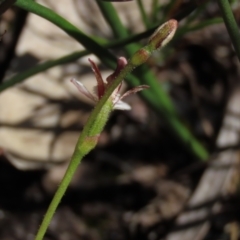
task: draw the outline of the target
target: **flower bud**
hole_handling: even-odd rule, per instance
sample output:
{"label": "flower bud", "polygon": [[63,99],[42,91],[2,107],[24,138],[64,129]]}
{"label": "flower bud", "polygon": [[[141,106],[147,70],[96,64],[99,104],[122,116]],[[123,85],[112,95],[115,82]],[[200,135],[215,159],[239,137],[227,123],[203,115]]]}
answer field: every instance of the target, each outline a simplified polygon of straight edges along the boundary
{"label": "flower bud", "polygon": [[166,45],[173,37],[177,28],[178,24],[177,20],[173,19],[171,19],[159,27],[153,34],[150,38],[148,43],[149,51],[151,51],[151,52],[160,48]]}

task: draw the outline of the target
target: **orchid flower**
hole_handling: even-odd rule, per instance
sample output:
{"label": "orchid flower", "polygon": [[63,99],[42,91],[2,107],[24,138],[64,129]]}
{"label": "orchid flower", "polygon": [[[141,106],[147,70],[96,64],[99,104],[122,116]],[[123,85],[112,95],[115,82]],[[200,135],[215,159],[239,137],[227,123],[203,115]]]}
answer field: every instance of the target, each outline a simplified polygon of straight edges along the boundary
{"label": "orchid flower", "polygon": [[[80,162],[97,144],[101,133],[108,120],[110,113],[114,109],[128,110],[132,108],[128,104],[123,102],[122,99],[130,94],[134,93],[149,87],[145,85],[138,86],[127,92],[121,96],[120,91],[122,85],[122,81],[133,69],[147,61],[153,52],[159,49],[168,43],[173,37],[178,25],[178,21],[171,19],[158,28],[151,37],[148,44],[134,53],[128,62],[123,56],[118,59],[116,70],[111,75],[107,77],[105,83],[103,80],[100,71],[94,62],[89,59],[91,65],[97,81],[97,85],[94,89],[95,92],[91,93],[86,89],[82,83],[74,79],[71,80],[80,92],[97,104],[90,115],[84,127],[76,144],[75,149],[67,170],[53,199],[45,215],[42,223],[36,236],[35,240],[42,240],[49,225],[54,213],[64,194]],[[109,1],[128,1],[126,0],[106,0]],[[195,150],[197,146],[196,142],[193,144]]]}
{"label": "orchid flower", "polygon": [[[88,59],[91,65],[96,78],[97,84],[94,88],[93,94],[80,82],[75,79],[71,79],[70,81],[74,84],[81,93],[90,99],[95,103],[97,103],[101,98],[104,94],[106,90],[111,84],[117,76],[127,63],[127,62],[126,58],[122,57],[121,56],[118,60],[116,69],[115,70],[112,74],[107,77],[105,82],[104,82],[101,74],[99,69],[95,63],[90,59]],[[129,110],[131,109],[130,105],[125,102],[122,101],[123,98],[133,93],[135,93],[144,89],[148,88],[148,86],[146,85],[141,85],[130,90],[121,96],[120,93],[119,94],[122,85],[122,81],[118,86],[113,92],[111,96],[113,105],[114,105],[113,109],[125,110]]]}

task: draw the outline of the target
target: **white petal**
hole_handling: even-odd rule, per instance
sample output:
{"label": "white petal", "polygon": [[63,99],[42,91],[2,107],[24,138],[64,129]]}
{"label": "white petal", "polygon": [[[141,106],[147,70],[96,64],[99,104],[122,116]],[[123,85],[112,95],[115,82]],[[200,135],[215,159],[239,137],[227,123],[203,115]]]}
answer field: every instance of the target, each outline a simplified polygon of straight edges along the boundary
{"label": "white petal", "polygon": [[114,109],[123,110],[131,110],[131,106],[128,104],[122,101],[118,101],[114,106]]}
{"label": "white petal", "polygon": [[95,96],[86,89],[84,85],[80,82],[73,78],[73,79],[70,80],[77,88],[81,93],[87,97],[95,102],[97,102],[97,100],[96,96]]}
{"label": "white petal", "polygon": [[142,85],[135,87],[131,89],[125,93],[120,97],[120,101],[121,100],[131,94],[132,94],[136,93],[145,89],[147,89],[150,87],[147,85]]}

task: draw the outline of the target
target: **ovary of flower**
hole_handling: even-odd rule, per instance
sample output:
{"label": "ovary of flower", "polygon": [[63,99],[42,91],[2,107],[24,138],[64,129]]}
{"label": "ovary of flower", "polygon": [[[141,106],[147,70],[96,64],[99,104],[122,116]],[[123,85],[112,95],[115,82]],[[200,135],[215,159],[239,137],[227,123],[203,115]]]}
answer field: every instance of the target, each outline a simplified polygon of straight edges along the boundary
{"label": "ovary of flower", "polygon": [[[116,69],[115,70],[111,75],[107,77],[106,82],[103,81],[100,71],[95,63],[90,59],[88,59],[91,65],[97,81],[97,85],[94,88],[93,93],[92,93],[80,82],[75,79],[71,79],[70,81],[74,84],[81,93],[90,99],[95,103],[97,103],[101,98],[104,94],[106,90],[114,80],[127,63],[127,61],[124,57],[120,57],[118,60]],[[131,109],[130,105],[122,101],[123,98],[133,93],[135,93],[144,89],[150,87],[146,85],[142,85],[134,88],[128,91],[124,94],[122,96],[119,94],[122,84],[121,82],[116,89],[113,92],[111,96],[114,107],[114,109],[125,110],[129,110]]]}

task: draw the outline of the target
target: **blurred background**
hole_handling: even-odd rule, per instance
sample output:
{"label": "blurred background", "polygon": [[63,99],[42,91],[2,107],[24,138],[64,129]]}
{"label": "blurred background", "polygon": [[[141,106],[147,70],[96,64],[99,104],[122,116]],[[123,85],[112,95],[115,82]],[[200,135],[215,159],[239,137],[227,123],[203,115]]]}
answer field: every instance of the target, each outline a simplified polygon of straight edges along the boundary
{"label": "blurred background", "polygon": [[[240,240],[240,205],[239,172],[240,90],[239,86],[240,72],[239,62],[221,17],[221,13],[216,1],[207,1],[203,4],[189,0],[145,0],[112,4],[123,24],[130,35],[143,33],[161,21],[179,16],[190,9],[192,9],[180,23],[179,30],[171,43],[162,52],[156,52],[146,64],[155,75],[157,81],[173,102],[181,122],[193,135],[208,153],[208,161],[202,161],[183,144],[164,116],[139,95],[131,95],[125,99],[132,107],[131,111],[114,111],[101,136],[97,148],[84,158],[77,171],[72,182],[59,207],[44,239],[49,240],[124,240],[129,239],[136,240]],[[33,239],[49,204],[65,172],[78,137],[93,107],[92,103],[82,96],[70,82],[73,77],[84,83],[87,88],[91,90],[95,84],[95,78],[88,61],[89,57],[97,62],[104,78],[113,72],[93,54],[88,55],[50,68],[28,77],[22,77],[25,81],[0,91],[0,240],[28,240]],[[1,15],[0,30],[1,35],[0,50],[0,84],[5,84],[16,76],[45,63],[85,49],[82,45],[47,20],[12,5],[13,1],[9,1],[10,7]],[[113,42],[118,40],[105,18],[96,0],[89,1],[83,0],[42,0],[37,2],[53,10],[93,38]],[[240,24],[240,5],[238,1],[230,1],[236,21]],[[110,51],[116,56],[126,56],[124,44]],[[149,33],[143,38],[138,38],[137,43],[146,44]],[[129,86],[129,82],[124,84],[125,91]]]}

